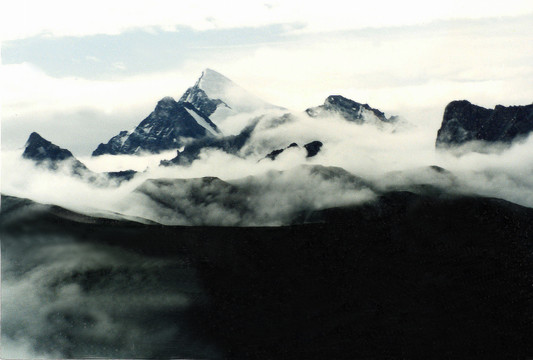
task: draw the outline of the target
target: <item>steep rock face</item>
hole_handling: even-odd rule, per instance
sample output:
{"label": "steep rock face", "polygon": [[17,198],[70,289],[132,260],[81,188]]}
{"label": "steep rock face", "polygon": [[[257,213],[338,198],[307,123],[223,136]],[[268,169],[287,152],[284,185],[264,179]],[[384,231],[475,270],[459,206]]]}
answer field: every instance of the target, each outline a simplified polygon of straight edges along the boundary
{"label": "steep rock face", "polygon": [[507,107],[498,105],[493,109],[488,109],[472,104],[464,99],[460,101],[453,101],[446,106],[441,127],[438,132],[436,142],[436,147],[445,147],[461,145],[470,141],[475,141],[500,142],[509,143],[518,137],[526,135],[533,130],[533,104],[522,106],[511,106]]}
{"label": "steep rock face", "polygon": [[69,151],[58,146],[43,138],[38,133],[33,132],[27,141],[22,156],[27,159],[32,160],[39,166],[43,166],[49,170],[55,171],[60,168],[65,169],[71,175],[85,180],[96,185],[118,185],[122,182],[131,180],[135,176],[137,172],[132,170],[113,172],[96,173],[90,170]]}
{"label": "steep rock face", "polygon": [[210,116],[216,111],[219,106],[224,107],[229,109],[231,108],[220,99],[212,99],[208,97],[204,90],[199,87],[200,80],[199,79],[195,86],[188,89],[186,91],[182,96],[179,101],[182,102],[187,102],[191,103],[194,107],[204,113],[205,115]]}
{"label": "steep rock face", "polygon": [[124,144],[132,132],[128,131],[120,131],[120,133],[109,140],[106,144],[102,143],[98,145],[97,149],[93,151],[92,156],[96,156],[106,154],[116,155],[122,153]]}
{"label": "steep rock face", "polygon": [[[121,154],[138,154],[144,152],[156,153],[166,150],[180,148],[192,139],[198,140],[203,139],[208,143],[222,134],[224,121],[229,117],[236,115],[249,115],[264,111],[283,109],[270,104],[260,99],[234,83],[223,75],[211,69],[205,69],[195,85],[187,89],[178,102],[169,96],[159,101],[154,111],[132,131],[122,131],[105,143],[101,143],[93,153],[93,156],[108,154],[114,155]],[[236,134],[235,126],[225,124],[229,126],[227,134]]]}
{"label": "steep rock face", "polygon": [[37,162],[47,161],[61,161],[74,158],[73,154],[69,150],[61,148],[40,136],[38,133],[34,132],[30,134],[30,135],[25,145],[25,148],[23,153],[23,157],[29,159],[33,160]]}
{"label": "steep rock face", "polygon": [[369,123],[373,124],[394,123],[398,121],[398,117],[394,116],[387,118],[384,113],[379,110],[372,108],[367,104],[361,104],[339,95],[332,95],[325,100],[324,105],[307,109],[306,112],[309,116],[314,117],[330,116],[332,114],[338,114],[348,121],[358,124],[365,124]]}
{"label": "steep rock face", "polygon": [[25,145],[24,151],[22,155],[24,158],[32,160],[40,165],[44,165],[51,170],[56,170],[61,162],[71,162],[72,172],[78,175],[82,172],[89,171],[84,164],[77,160],[69,150],[60,147],[43,138],[38,133],[33,132],[29,137]]}
{"label": "steep rock face", "polygon": [[137,154],[141,152],[148,152],[157,153],[166,150],[180,148],[184,143],[185,139],[196,138],[200,138],[208,136],[213,137],[218,136],[220,132],[217,127],[208,117],[193,106],[192,104],[184,102],[176,102],[172,97],[166,97],[159,101],[154,111],[145,119],[131,132],[123,131],[113,138],[106,144],[100,144],[92,155],[95,156],[106,154]]}

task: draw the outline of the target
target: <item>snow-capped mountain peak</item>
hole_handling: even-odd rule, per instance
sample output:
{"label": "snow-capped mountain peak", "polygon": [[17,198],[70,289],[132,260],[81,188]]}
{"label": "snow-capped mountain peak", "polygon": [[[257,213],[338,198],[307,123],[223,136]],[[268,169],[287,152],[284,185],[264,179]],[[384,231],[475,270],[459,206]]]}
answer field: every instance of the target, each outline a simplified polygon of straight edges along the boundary
{"label": "snow-capped mountain peak", "polygon": [[217,137],[223,134],[230,135],[240,132],[253,117],[281,108],[272,105],[260,99],[242,88],[223,75],[211,69],[205,69],[195,84],[186,91],[178,101],[169,96],[163,98],[159,100],[153,112],[131,131],[122,131],[105,143],[101,143],[93,153],[93,157],[105,154],[127,154],[156,153],[166,150],[179,148],[191,139],[198,139],[206,137]]}
{"label": "snow-capped mountain peak", "polygon": [[306,114],[313,118],[327,117],[336,115],[348,121],[359,125],[368,124],[375,126],[381,129],[395,132],[412,126],[398,116],[392,116],[388,117],[381,111],[371,107],[367,104],[359,103],[339,95],[329,95],[326,99],[323,105],[306,109]]}
{"label": "snow-capped mountain peak", "polygon": [[283,108],[273,105],[259,98],[235,83],[225,76],[211,69],[208,68],[204,70],[194,86],[189,88],[178,101],[183,102],[189,102],[208,117],[221,128],[224,133],[233,133],[233,130],[240,130],[243,126],[232,129],[231,125],[227,124],[226,120],[237,115],[262,113],[278,109],[282,110]]}
{"label": "snow-capped mountain peak", "polygon": [[201,72],[202,73],[196,84],[198,88],[203,90],[210,98],[215,99],[220,99],[224,98],[227,94],[228,90],[239,86],[223,75],[211,69],[207,68]]}
{"label": "snow-capped mountain peak", "polygon": [[122,131],[117,135],[113,137],[106,143],[101,143],[93,153],[93,157],[105,154],[139,154],[143,152],[157,153],[165,150],[176,149],[183,145],[187,139],[194,138],[201,138],[205,136],[219,136],[220,132],[216,125],[204,114],[191,104],[187,102],[177,102],[171,97],[165,97],[158,102],[153,112],[146,118],[131,132]]}

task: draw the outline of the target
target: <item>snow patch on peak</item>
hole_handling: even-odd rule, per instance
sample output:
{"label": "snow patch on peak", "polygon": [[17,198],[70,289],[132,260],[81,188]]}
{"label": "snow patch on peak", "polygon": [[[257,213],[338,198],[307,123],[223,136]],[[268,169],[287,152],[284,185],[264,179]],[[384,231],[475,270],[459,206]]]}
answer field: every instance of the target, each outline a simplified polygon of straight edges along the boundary
{"label": "snow patch on peak", "polygon": [[238,85],[223,75],[212,69],[206,68],[198,79],[195,85],[187,90],[178,101],[191,103],[201,114],[205,114],[210,120],[216,124],[217,128],[227,135],[238,133],[242,128],[243,117],[247,120],[253,117],[261,115],[266,112],[277,111],[285,111],[286,109],[267,103]]}
{"label": "snow patch on peak", "polygon": [[197,113],[193,110],[188,108],[184,108],[194,119],[197,123],[203,127],[214,136],[218,136],[219,134],[216,129],[213,128],[210,124]]}
{"label": "snow patch on peak", "polygon": [[231,80],[219,73],[213,70],[209,69],[205,69],[202,74],[197,83],[198,88],[202,89],[211,99],[220,99],[224,102],[224,96],[226,96],[228,89],[238,86],[231,81]]}
{"label": "snow patch on peak", "polygon": [[[123,146],[126,141],[133,131],[134,130],[129,130],[131,131],[122,131],[119,133],[119,137],[118,137],[117,141],[120,142],[120,146]],[[150,131],[148,130],[150,129],[145,129],[146,132]]]}
{"label": "snow patch on peak", "polygon": [[[218,100],[224,103],[224,107],[220,107],[225,116],[215,116],[215,118],[223,118],[230,114],[245,113],[255,112],[260,109],[279,109],[279,107],[270,104],[257,97],[235,83],[223,75],[211,69],[208,68],[203,71],[201,76],[197,82],[196,87],[204,91],[208,98],[212,100]],[[227,107],[232,111],[227,111]],[[222,108],[226,108],[224,111]]]}

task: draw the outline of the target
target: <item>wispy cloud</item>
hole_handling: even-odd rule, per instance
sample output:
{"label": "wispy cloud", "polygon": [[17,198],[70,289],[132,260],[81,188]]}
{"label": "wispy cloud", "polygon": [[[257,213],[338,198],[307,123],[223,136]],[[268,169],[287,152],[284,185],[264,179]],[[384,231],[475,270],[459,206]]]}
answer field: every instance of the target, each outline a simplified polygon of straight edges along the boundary
{"label": "wispy cloud", "polygon": [[417,24],[440,19],[461,18],[477,18],[503,16],[513,16],[533,12],[533,5],[528,1],[519,0],[499,1],[465,1],[454,0],[429,4],[420,0],[410,0],[399,2],[384,0],[354,4],[341,0],[329,1],[326,5],[314,2],[303,4],[297,1],[269,2],[240,0],[229,6],[224,3],[213,1],[179,2],[164,0],[153,0],[148,5],[120,0],[111,2],[99,0],[88,3],[74,3],[63,0],[55,0],[44,2],[28,1],[4,2],[2,7],[1,30],[3,39],[18,39],[43,34],[50,36],[83,36],[95,34],[117,34],[133,28],[154,27],[171,31],[181,26],[188,26],[197,30],[254,26],[263,26],[275,23],[307,23],[305,31],[324,31],[370,27]]}
{"label": "wispy cloud", "polygon": [[126,65],[122,62],[116,62],[112,64],[112,67],[119,70],[126,70]]}

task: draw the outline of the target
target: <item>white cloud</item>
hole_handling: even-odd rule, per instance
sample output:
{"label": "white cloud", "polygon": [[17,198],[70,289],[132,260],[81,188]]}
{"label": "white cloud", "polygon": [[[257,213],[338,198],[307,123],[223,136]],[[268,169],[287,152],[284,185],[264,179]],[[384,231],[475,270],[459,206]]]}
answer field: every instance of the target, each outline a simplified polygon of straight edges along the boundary
{"label": "white cloud", "polygon": [[48,34],[54,36],[80,36],[96,34],[116,34],[132,28],[159,28],[173,30],[180,26],[188,26],[198,30],[218,28],[253,27],[279,23],[299,23],[307,25],[305,31],[323,31],[422,23],[439,19],[513,16],[533,12],[533,3],[527,0],[489,1],[477,1],[454,0],[429,3],[421,0],[409,0],[398,2],[387,0],[378,0],[370,2],[352,2],[344,0],[330,0],[326,4],[318,2],[303,3],[295,0],[271,2],[267,7],[263,1],[238,0],[232,2],[230,7],[226,2],[212,1],[181,2],[166,0],[153,0],[148,3],[119,0],[111,2],[100,0],[88,2],[75,2],[63,0],[39,1],[16,1],[3,2],[0,21],[2,38],[6,40],[29,37],[40,34]]}
{"label": "white cloud", "polygon": [[[159,155],[142,158],[133,156],[87,158],[82,158],[91,169],[98,171],[122,170],[132,164],[152,165],[148,170],[117,188],[96,187],[61,173],[52,173],[36,167],[29,161],[20,159],[20,152],[3,151],[2,156],[2,194],[31,198],[39,202],[57,204],[80,212],[97,213],[118,213],[174,224],[280,224],[286,222],[301,209],[319,208],[370,200],[375,194],[369,189],[350,187],[351,181],[344,176],[333,178],[312,176],[301,164],[340,167],[375,184],[379,188],[406,186],[415,183],[436,185],[456,192],[497,197],[528,206],[533,206],[533,159],[532,154],[533,136],[505,151],[485,154],[472,153],[458,157],[435,151],[436,129],[429,127],[412,128],[396,133],[381,131],[370,125],[358,126],[335,117],[325,118],[311,118],[302,114],[294,116],[294,120],[273,128],[259,125],[246,148],[241,152],[249,154],[247,158],[241,158],[212,149],[202,152],[199,159],[190,166],[156,167]],[[191,188],[199,184],[172,180],[205,177],[214,176],[235,185],[244,186],[245,191],[236,193],[230,189],[214,187],[214,194],[201,197]],[[272,150],[297,142],[300,146],[312,140],[321,140],[325,145],[316,157],[306,160],[304,149],[294,148],[283,153],[275,161],[259,160]],[[159,205],[134,190],[148,179],[168,179],[170,186],[150,187],[156,196],[183,209],[181,213]],[[451,171],[454,175],[440,174],[427,168],[431,165],[440,166]],[[238,213],[243,210],[237,203],[251,208],[246,218]],[[287,171],[284,176],[276,171]],[[171,151],[163,156],[173,156]],[[226,195],[218,191],[228,190]]]}
{"label": "white cloud", "polygon": [[75,77],[55,78],[48,75],[30,63],[1,66],[0,73],[2,80],[2,114],[3,148],[17,148],[23,145],[29,135],[33,131],[41,132],[52,141],[75,152],[81,151],[85,154],[95,149],[98,143],[105,142],[121,130],[129,130],[134,127],[153,110],[158,100],[166,96],[179,97],[196,79],[197,74],[183,74],[179,69],[171,72],[136,75],[117,79],[91,80]]}
{"label": "white cloud", "polygon": [[[384,111],[402,115],[406,112],[431,107],[433,113],[438,114],[450,100],[465,98],[483,106],[492,107],[497,104],[515,105],[530,103],[533,95],[530,84],[533,80],[533,68],[529,59],[533,49],[533,44],[527,34],[533,32],[533,23],[509,19],[496,22],[467,22],[441,23],[432,27],[418,27],[398,29],[390,28],[385,32],[323,34],[284,44],[268,44],[237,56],[232,52],[219,51],[217,68],[245,87],[271,102],[294,109],[301,109],[320,104],[329,94],[341,94],[360,102],[365,102]],[[207,59],[194,59],[194,63],[209,66]]]}
{"label": "white cloud", "polygon": [[39,112],[56,111],[62,109],[89,107],[108,112],[119,110],[123,107],[128,107],[132,104],[144,104],[156,101],[165,96],[170,95],[178,96],[192,83],[195,75],[180,73],[179,70],[166,73],[158,73],[147,75],[136,75],[126,78],[99,80],[89,80],[77,77],[54,78],[48,75],[33,65],[28,63],[23,64],[3,65],[1,69],[1,74],[3,83],[2,94],[4,115],[8,118],[16,114],[23,114],[27,112]]}

